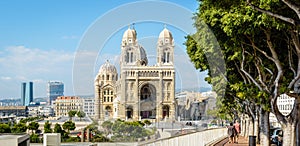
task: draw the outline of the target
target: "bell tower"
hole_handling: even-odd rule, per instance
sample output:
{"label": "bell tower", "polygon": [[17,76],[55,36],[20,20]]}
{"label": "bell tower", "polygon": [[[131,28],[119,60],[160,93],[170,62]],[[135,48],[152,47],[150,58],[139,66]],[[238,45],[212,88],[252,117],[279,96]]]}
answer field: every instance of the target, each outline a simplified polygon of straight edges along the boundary
{"label": "bell tower", "polygon": [[174,41],[171,33],[165,26],[163,30],[160,32],[157,44],[157,64],[161,66],[162,65],[174,65]]}

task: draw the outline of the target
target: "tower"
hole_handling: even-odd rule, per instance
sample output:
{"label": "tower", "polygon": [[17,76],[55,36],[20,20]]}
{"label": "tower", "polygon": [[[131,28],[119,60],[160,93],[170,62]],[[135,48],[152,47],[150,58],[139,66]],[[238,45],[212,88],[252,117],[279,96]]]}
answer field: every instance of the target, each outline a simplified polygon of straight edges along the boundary
{"label": "tower", "polygon": [[52,105],[54,100],[59,96],[63,96],[64,94],[64,86],[63,82],[57,81],[49,81],[47,85],[47,94],[49,102],[47,102],[51,105]]}
{"label": "tower", "polygon": [[94,84],[95,88],[95,118],[98,119],[102,119],[102,121],[105,117],[108,118],[113,116],[113,102],[115,98],[116,94],[115,92],[116,84],[117,79],[118,81],[118,76],[117,71],[114,65],[113,65],[108,61],[106,61],[100,68],[97,76],[96,76]]}
{"label": "tower", "polygon": [[166,65],[173,66],[174,64],[174,41],[171,32],[165,27],[161,32],[159,35],[158,41],[157,44],[157,61],[158,65]]}
{"label": "tower", "polygon": [[26,83],[24,82],[22,83],[21,84],[21,102],[22,106],[25,106],[26,90]]}
{"label": "tower", "polygon": [[141,65],[146,66],[148,62],[148,60],[144,48],[138,44],[137,39],[137,34],[135,29],[129,27],[124,33],[122,38],[121,47],[121,58],[120,60],[121,68],[125,66],[130,66]]}

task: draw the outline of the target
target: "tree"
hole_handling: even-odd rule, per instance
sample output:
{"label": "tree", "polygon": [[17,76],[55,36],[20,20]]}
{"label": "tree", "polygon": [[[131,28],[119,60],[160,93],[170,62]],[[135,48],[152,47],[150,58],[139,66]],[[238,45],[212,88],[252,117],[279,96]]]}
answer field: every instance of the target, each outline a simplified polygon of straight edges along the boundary
{"label": "tree", "polygon": [[72,116],[73,117],[76,115],[77,111],[72,110],[68,112],[69,120],[73,121],[72,120]]}
{"label": "tree", "polygon": [[35,134],[37,129],[38,131],[39,125],[37,122],[31,122],[30,124],[29,122],[28,129],[33,131],[32,132],[32,134],[34,129],[36,131],[34,132]]}
{"label": "tree", "polygon": [[2,123],[2,125],[0,122],[0,133],[11,133],[11,130],[9,125],[7,124]]}
{"label": "tree", "polygon": [[48,121],[46,121],[44,127],[44,133],[52,133],[51,125],[51,124],[53,124]]}
{"label": "tree", "polygon": [[104,121],[102,124],[103,130],[104,128],[104,134],[105,132],[106,136],[110,134],[112,130],[111,129],[113,125],[114,124],[110,121]]}
{"label": "tree", "polygon": [[41,141],[41,139],[40,139],[38,134],[36,134],[32,133],[30,136],[30,143],[40,143]]}
{"label": "tree", "polygon": [[22,133],[26,132],[27,128],[26,124],[24,123],[17,123],[19,124],[15,124],[12,128],[12,132],[15,133]]}
{"label": "tree", "polygon": [[67,130],[68,134],[70,130],[74,130],[76,128],[75,123],[71,121],[66,121],[68,122],[65,122],[62,126],[64,130]]}
{"label": "tree", "polygon": [[[298,140],[300,136],[293,127],[300,127],[299,121],[300,117],[299,111],[300,95],[299,97],[300,77],[300,59],[299,22],[300,16],[299,1],[292,0],[274,1],[269,0],[265,1],[264,0],[230,1],[223,1],[201,0],[196,18],[195,26],[197,27],[198,32],[192,37],[196,43],[192,44],[193,40],[188,38],[187,44],[188,53],[195,66],[203,70],[209,69],[209,80],[213,86],[219,86],[212,80],[219,80],[211,75],[217,71],[209,65],[207,54],[213,53],[212,49],[216,45],[206,43],[207,37],[205,32],[203,21],[211,28],[219,42],[222,51],[225,57],[227,75],[226,80],[230,83],[226,88],[226,95],[231,95],[240,102],[249,116],[255,117],[257,111],[259,111],[261,128],[261,144],[265,145],[269,145],[269,122],[268,118],[270,112],[274,113],[281,124],[284,132],[284,140],[283,145],[296,145],[296,139]],[[285,116],[280,113],[277,106],[277,98],[284,93],[289,95],[295,98],[295,106],[290,115]],[[251,87],[246,89],[241,86]],[[251,94],[249,91],[255,91]]]}
{"label": "tree", "polygon": [[63,131],[60,124],[56,123],[53,130],[54,133],[62,133]]}
{"label": "tree", "polygon": [[77,115],[80,119],[81,122],[81,118],[82,118],[86,116],[85,112],[81,111],[79,111],[78,110]]}

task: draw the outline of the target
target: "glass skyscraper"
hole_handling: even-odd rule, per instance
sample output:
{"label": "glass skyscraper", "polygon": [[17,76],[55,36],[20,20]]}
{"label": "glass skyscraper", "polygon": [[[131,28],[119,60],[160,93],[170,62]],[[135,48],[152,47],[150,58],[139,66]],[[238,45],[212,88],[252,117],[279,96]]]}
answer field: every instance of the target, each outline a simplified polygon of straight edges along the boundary
{"label": "glass skyscraper", "polygon": [[25,105],[26,91],[26,84],[24,81],[21,85],[21,105],[24,106]]}
{"label": "glass skyscraper", "polygon": [[33,103],[33,82],[29,82],[28,86],[27,87],[25,82],[24,81],[21,85],[21,101],[23,106],[28,106],[32,101]]}
{"label": "glass skyscraper", "polygon": [[52,105],[54,100],[59,96],[63,96],[64,94],[64,86],[63,82],[57,81],[49,81],[47,85],[47,94],[49,102],[47,102],[51,105]]}

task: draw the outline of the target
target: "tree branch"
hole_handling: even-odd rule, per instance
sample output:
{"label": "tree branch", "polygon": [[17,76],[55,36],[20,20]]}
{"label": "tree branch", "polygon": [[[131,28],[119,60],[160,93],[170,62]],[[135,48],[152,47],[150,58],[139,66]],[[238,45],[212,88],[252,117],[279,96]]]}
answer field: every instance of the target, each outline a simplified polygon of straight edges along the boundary
{"label": "tree branch", "polygon": [[274,87],[273,96],[275,98],[277,98],[279,90],[280,85],[279,84],[280,79],[282,78],[283,74],[282,65],[281,67],[280,60],[279,61],[278,56],[273,45],[271,41],[271,35],[270,31],[264,31],[267,39],[267,44],[270,51],[271,51],[272,57],[276,66],[277,70],[277,75],[274,81],[275,89]]}
{"label": "tree branch", "polygon": [[291,2],[292,1],[286,0],[282,0],[286,5],[294,11],[295,11],[296,15],[297,13],[299,20],[300,18],[300,7]]}
{"label": "tree branch", "polygon": [[292,25],[299,26],[300,24],[300,22],[297,20],[295,20],[291,18],[287,17],[274,13],[273,12],[262,9],[252,4],[251,5],[251,0],[247,0],[247,4],[252,8],[262,13],[264,13],[268,15],[282,20],[289,23],[294,24]]}
{"label": "tree branch", "polygon": [[242,45],[243,50],[242,57],[241,70],[249,79],[250,77],[250,79],[252,82],[253,83],[262,91],[263,91],[262,87],[258,84],[254,78],[247,72],[244,70],[244,66],[245,56],[245,50],[243,46]]}

